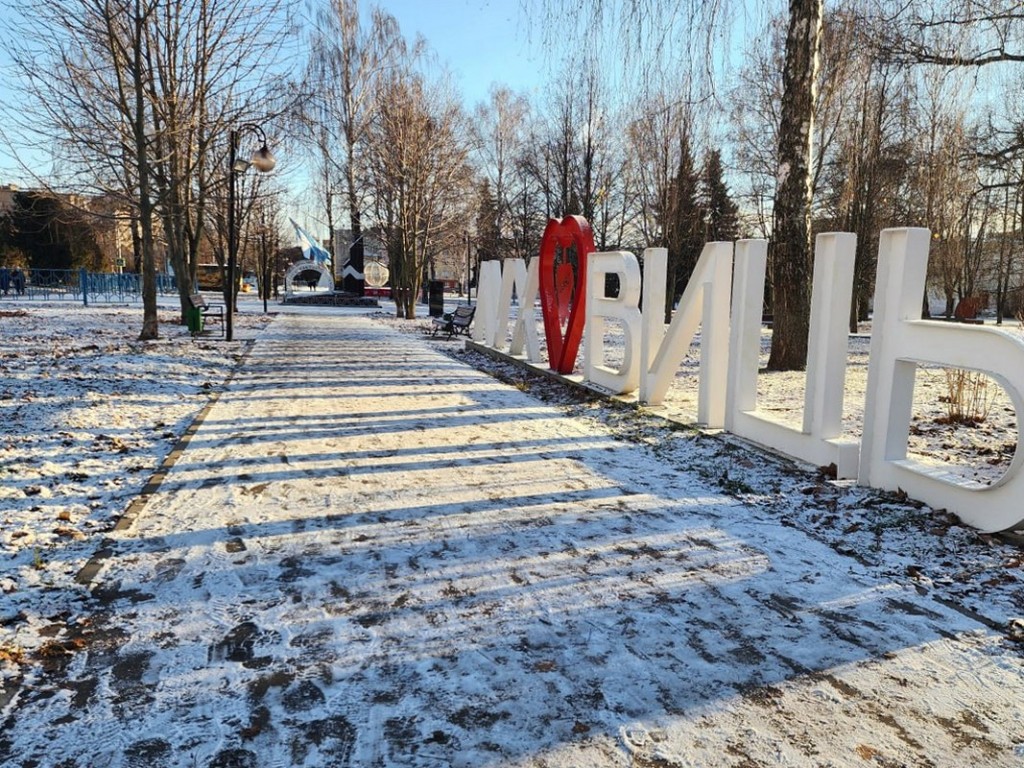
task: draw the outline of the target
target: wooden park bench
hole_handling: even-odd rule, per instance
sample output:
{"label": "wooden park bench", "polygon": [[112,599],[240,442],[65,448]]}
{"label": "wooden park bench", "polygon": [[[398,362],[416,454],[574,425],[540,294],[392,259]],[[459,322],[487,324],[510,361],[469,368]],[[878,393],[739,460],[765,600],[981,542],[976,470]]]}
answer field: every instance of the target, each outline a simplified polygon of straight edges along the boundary
{"label": "wooden park bench", "polygon": [[195,325],[190,325],[190,330],[193,337],[203,332],[207,323],[219,323],[221,337],[225,336],[224,311],[224,304],[211,304],[207,303],[203,295],[197,293],[189,296],[189,300],[192,306],[192,308],[199,311],[202,322]]}
{"label": "wooden park bench", "polygon": [[458,307],[451,313],[446,313],[441,317],[433,318],[433,337],[442,332],[446,334],[449,341],[453,336],[463,335],[468,336],[470,325],[473,319],[476,307],[463,305]]}

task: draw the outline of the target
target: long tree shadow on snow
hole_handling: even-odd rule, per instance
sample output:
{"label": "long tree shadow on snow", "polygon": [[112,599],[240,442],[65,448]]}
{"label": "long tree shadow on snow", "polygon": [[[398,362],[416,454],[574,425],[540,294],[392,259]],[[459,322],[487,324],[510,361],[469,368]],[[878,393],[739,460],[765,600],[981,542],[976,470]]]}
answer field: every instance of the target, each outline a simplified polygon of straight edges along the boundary
{"label": "long tree shadow on snow", "polygon": [[[16,715],[8,753],[42,756],[56,739],[95,761],[98,732],[111,768],[129,765],[147,738],[154,768],[191,753],[196,764],[404,766],[451,765],[498,766],[576,744],[621,744],[619,733],[634,722],[660,727],[789,680],[828,680],[837,666],[875,659],[976,627],[968,620],[921,597],[859,575],[856,562],[656,461],[645,448],[599,436],[564,437],[536,425],[559,416],[526,395],[467,374],[464,387],[444,388],[444,396],[466,396],[465,410],[448,403],[380,416],[379,445],[336,455],[303,447],[303,441],[355,440],[365,435],[365,419],[350,412],[323,416],[321,424],[299,431],[286,415],[205,423],[193,441],[197,450],[225,442],[239,447],[209,464],[185,455],[165,483],[165,491],[190,491],[191,529],[117,542],[97,591],[125,645],[101,650],[67,671],[66,696],[42,698]],[[224,510],[212,491],[225,482],[267,503],[269,520],[247,521],[244,508]],[[338,511],[312,503],[275,509],[273,494],[351,491],[349,504]],[[443,435],[486,425],[480,442],[444,447]],[[259,383],[259,360],[227,396],[245,399]],[[331,396],[352,404],[362,388],[340,375]],[[417,387],[441,381],[433,373],[420,379],[395,376],[388,386]],[[288,462],[259,452],[272,443],[284,444]],[[119,685],[117,670],[130,668],[134,687]],[[288,398],[301,397],[302,382],[287,382]],[[360,495],[360,481],[373,478],[376,491]],[[159,708],[146,687],[159,684]]]}
{"label": "long tree shadow on snow", "polygon": [[[606,468],[641,463],[641,449],[621,443],[613,450],[551,462],[579,462],[606,482],[602,488],[537,495],[477,488],[476,499],[218,527],[137,541],[123,553],[134,562],[114,567],[117,582],[104,584],[108,600],[137,614],[126,627],[163,627],[156,637],[133,636],[133,652],[149,648],[146,664],[177,703],[173,716],[180,739],[208,732],[210,712],[220,712],[226,726],[249,706],[289,715],[273,728],[246,738],[229,729],[217,746],[249,750],[270,765],[281,759],[286,737],[326,711],[346,722],[351,745],[337,765],[430,765],[459,757],[474,765],[492,765],[599,738],[613,740],[628,723],[666,724],[757,689],[796,679],[828,679],[832,669],[949,636],[965,626],[965,619],[903,592],[849,578],[834,568],[853,564],[791,529],[767,526],[746,508],[720,496],[681,500],[653,495]],[[134,725],[126,740],[168,714],[129,709]],[[197,663],[204,677],[231,677],[231,688],[195,690]],[[308,711],[294,704],[300,693],[317,704]]]}

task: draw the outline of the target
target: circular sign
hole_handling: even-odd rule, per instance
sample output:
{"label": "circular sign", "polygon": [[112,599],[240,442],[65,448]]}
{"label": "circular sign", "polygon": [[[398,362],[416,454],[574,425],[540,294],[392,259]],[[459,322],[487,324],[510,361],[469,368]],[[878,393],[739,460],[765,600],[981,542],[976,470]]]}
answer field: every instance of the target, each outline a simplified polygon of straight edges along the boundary
{"label": "circular sign", "polygon": [[389,278],[389,270],[385,265],[378,261],[371,261],[364,265],[364,280],[366,285],[373,288],[379,288],[384,286],[387,282]]}

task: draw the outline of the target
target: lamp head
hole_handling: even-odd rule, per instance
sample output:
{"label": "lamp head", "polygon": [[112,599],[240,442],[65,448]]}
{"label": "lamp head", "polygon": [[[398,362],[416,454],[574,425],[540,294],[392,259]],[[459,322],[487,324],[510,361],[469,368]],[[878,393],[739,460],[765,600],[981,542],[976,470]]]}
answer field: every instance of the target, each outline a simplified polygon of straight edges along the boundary
{"label": "lamp head", "polygon": [[251,160],[251,164],[259,171],[265,173],[270,171],[276,166],[276,160],[265,143],[262,147],[254,153]]}

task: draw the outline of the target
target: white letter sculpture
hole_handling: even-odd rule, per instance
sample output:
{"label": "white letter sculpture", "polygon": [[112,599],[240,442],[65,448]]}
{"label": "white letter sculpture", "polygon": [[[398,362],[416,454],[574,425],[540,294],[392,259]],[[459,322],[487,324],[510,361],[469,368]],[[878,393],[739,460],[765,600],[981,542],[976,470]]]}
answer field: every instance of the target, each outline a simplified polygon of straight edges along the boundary
{"label": "white letter sculpture", "polygon": [[[925,286],[930,235],[926,228],[885,229],[880,238],[874,310],[859,483],[893,491],[901,489],[911,497],[957,514],[964,522],[986,532],[1017,528],[1024,522],[1024,479],[1019,471],[1024,458],[1020,443],[1024,400],[1016,384],[1024,381],[1024,343],[997,329],[921,320],[921,300]],[[981,371],[999,382],[1009,395],[1016,413],[1018,439],[1016,452],[1005,474],[990,486],[967,481],[940,469],[907,459],[907,440],[912,412],[914,380],[918,362]]]}
{"label": "white letter sculpture", "polygon": [[[639,309],[641,280],[639,264],[632,253],[620,251],[616,252],[595,252],[588,255],[587,277],[586,324],[584,335],[584,378],[617,394],[633,392],[639,384],[639,360],[635,352],[641,336],[641,315]],[[622,323],[624,334],[623,362],[617,370],[605,365],[604,354],[605,319],[615,319]],[[605,295],[606,274],[618,274],[620,289],[617,297],[608,299]]]}
{"label": "white letter sculpture", "polygon": [[[504,349],[508,322],[508,306],[501,306],[502,282],[501,261],[493,260],[485,260],[480,263],[479,272],[477,306],[474,324],[471,331],[471,340],[498,349]],[[500,342],[496,341],[500,334]]]}
{"label": "white letter sculpture", "polygon": [[816,240],[803,423],[800,431],[769,418],[765,413],[757,410],[756,398],[767,246],[764,240],[744,240],[737,243],[734,300],[732,319],[726,429],[734,434],[817,465],[836,464],[838,478],[856,478],[858,469],[858,443],[841,439],[843,397],[848,346],[848,330],[856,239],[851,233],[820,234]]}
{"label": "white letter sculpture", "polygon": [[478,319],[471,338],[475,341],[499,351],[505,350],[508,334],[508,320],[510,316],[513,293],[520,299],[519,317],[514,328],[511,354],[518,355],[522,349],[522,338],[515,337],[526,317],[530,322],[525,326],[525,333],[529,335],[531,327],[533,331],[530,341],[531,360],[539,359],[539,344],[537,344],[536,323],[533,317],[533,305],[538,293],[537,269],[535,263],[529,272],[523,259],[509,259],[503,263],[493,260],[484,261],[481,265],[477,315]]}
{"label": "white letter sculpture", "polygon": [[[538,363],[542,360],[537,329],[537,318],[535,314],[535,304],[539,295],[539,258],[532,258],[527,268],[522,259],[506,261],[506,270],[512,269],[512,279],[515,285],[519,303],[517,317],[514,324],[510,352],[512,356],[521,356],[525,350],[526,360],[532,363]],[[508,276],[503,274],[503,297],[505,293],[504,286]]]}
{"label": "white letter sculpture", "polygon": [[698,325],[702,327],[697,422],[712,428],[724,426],[726,385],[728,373],[728,327],[733,245],[729,242],[706,243],[666,332],[662,317],[666,299],[666,272],[667,250],[663,248],[645,249],[644,257],[643,299],[644,305],[639,398],[642,403],[657,405],[662,402],[690,345]]}

